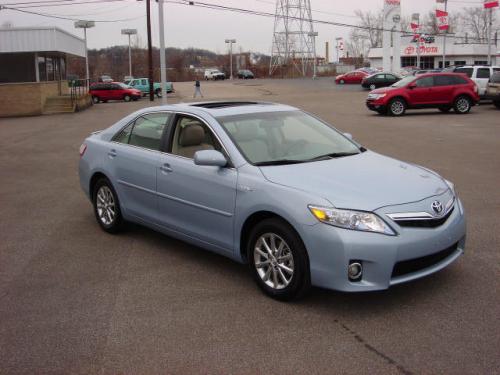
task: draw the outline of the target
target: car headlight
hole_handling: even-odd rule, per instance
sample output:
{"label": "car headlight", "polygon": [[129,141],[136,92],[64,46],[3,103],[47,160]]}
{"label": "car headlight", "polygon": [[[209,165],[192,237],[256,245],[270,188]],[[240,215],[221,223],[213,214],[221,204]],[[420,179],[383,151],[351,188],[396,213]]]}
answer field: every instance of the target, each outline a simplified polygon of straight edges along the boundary
{"label": "car headlight", "polygon": [[308,207],[312,214],[320,221],[327,224],[346,229],[361,231],[380,233],[388,235],[397,235],[380,217],[373,213],[359,211],[330,208],[309,205]]}
{"label": "car headlight", "polygon": [[384,93],[382,94],[370,94],[369,93],[368,98],[371,99],[377,100],[382,98],[386,96],[388,94]]}

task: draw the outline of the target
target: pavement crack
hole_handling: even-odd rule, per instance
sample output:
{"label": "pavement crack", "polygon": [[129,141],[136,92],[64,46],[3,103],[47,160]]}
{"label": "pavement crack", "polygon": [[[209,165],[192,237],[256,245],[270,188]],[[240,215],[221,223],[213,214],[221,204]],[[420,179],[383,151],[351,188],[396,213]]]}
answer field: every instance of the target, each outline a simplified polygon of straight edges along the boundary
{"label": "pavement crack", "polygon": [[413,375],[413,373],[388,355],[384,353],[370,344],[358,333],[343,323],[339,322],[338,319],[335,319],[334,322],[340,325],[342,329],[354,338],[358,342],[365,347],[365,349],[371,352],[377,356],[382,359],[390,365],[395,367],[399,372],[405,375]]}

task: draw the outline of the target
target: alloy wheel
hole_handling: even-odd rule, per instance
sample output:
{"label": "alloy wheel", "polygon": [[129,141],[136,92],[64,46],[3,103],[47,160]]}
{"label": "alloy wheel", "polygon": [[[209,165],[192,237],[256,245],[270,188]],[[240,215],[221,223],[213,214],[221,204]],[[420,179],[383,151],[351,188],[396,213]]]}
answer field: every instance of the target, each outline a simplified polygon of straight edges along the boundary
{"label": "alloy wheel", "polygon": [[96,205],[97,207],[97,212],[99,219],[103,224],[108,226],[112,224],[115,220],[116,216],[116,211],[115,202],[113,194],[111,190],[108,186],[103,185],[99,189],[97,193]]}
{"label": "alloy wheel", "polygon": [[376,85],[375,84],[371,84],[370,87],[371,90],[375,90],[376,89]]}
{"label": "alloy wheel", "polygon": [[391,107],[391,112],[396,116],[400,115],[404,112],[405,108],[403,103],[399,100],[395,100],[397,101],[392,102]]}
{"label": "alloy wheel", "polygon": [[258,238],[255,244],[254,251],[254,263],[257,273],[263,282],[269,287],[278,290],[286,288],[292,280],[294,272],[294,263],[292,251],[283,238],[273,233],[265,233]]}
{"label": "alloy wheel", "polygon": [[470,106],[468,99],[464,98],[459,98],[456,104],[456,108],[457,108],[459,112],[464,113],[468,111]]}

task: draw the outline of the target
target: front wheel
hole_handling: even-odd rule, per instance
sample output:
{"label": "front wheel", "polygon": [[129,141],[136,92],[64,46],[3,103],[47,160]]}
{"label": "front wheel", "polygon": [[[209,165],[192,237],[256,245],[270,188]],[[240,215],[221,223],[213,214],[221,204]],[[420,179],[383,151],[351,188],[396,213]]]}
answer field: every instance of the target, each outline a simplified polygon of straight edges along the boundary
{"label": "front wheel", "polygon": [[122,229],[124,224],[117,195],[109,180],[105,178],[101,178],[96,183],[93,190],[93,198],[94,212],[98,223],[105,232],[112,233],[116,233]]}
{"label": "front wheel", "polygon": [[393,116],[403,116],[406,110],[406,104],[404,100],[399,98],[396,98],[390,101],[388,108],[388,113]]}
{"label": "front wheel", "polygon": [[96,96],[92,96],[92,100],[94,104],[98,104],[100,101],[100,99]]}
{"label": "front wheel", "polygon": [[369,90],[375,90],[376,89],[376,85],[374,84],[370,84],[369,88],[371,89]]}
{"label": "front wheel", "polygon": [[464,96],[460,96],[455,100],[454,105],[454,109],[455,113],[460,114],[464,114],[468,113],[471,109],[472,105],[471,101],[468,97]]}
{"label": "front wheel", "polygon": [[304,244],[293,228],[285,222],[276,218],[260,221],[251,231],[247,245],[247,252],[250,269],[258,286],[270,297],[284,301],[300,298],[310,289],[310,274],[308,257]]}

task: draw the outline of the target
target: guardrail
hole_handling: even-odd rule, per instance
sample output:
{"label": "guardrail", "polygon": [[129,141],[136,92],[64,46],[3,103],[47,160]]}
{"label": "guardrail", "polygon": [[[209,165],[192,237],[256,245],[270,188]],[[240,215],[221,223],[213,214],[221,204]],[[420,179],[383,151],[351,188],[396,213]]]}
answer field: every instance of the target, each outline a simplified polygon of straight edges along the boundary
{"label": "guardrail", "polygon": [[88,94],[89,92],[90,80],[88,79],[78,79],[74,80],[68,81],[68,84],[70,89],[70,93],[72,104],[75,104],[78,99]]}

